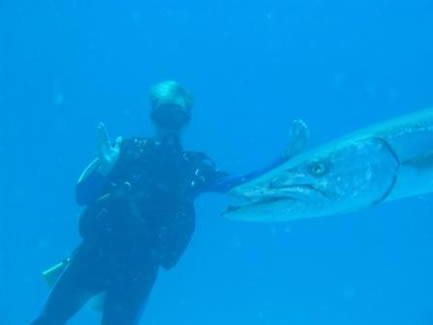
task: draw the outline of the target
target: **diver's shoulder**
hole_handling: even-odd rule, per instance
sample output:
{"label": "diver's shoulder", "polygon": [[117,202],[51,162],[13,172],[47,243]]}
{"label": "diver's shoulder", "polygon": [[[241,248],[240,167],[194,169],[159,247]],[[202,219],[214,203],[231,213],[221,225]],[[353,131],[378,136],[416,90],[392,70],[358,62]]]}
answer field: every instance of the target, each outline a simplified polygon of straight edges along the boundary
{"label": "diver's shoulder", "polygon": [[122,137],[121,142],[121,146],[124,147],[147,147],[155,145],[155,141],[152,137],[138,136],[132,136],[128,137]]}
{"label": "diver's shoulder", "polygon": [[152,137],[148,136],[129,136],[127,137],[122,137],[122,143],[123,141],[132,142],[136,142],[134,143],[141,142],[150,142],[155,140]]}

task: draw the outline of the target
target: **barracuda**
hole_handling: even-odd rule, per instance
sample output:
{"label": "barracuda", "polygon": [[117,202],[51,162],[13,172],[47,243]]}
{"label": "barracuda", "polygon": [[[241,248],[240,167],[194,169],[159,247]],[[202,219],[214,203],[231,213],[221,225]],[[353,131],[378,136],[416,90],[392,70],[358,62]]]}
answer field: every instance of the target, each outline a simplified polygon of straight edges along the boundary
{"label": "barracuda", "polygon": [[286,221],[346,213],[376,205],[384,202],[433,192],[433,109],[428,109],[394,119],[359,131],[295,156],[284,164],[248,182],[232,189],[228,194],[240,203],[228,206],[222,214],[233,220],[264,222]]}

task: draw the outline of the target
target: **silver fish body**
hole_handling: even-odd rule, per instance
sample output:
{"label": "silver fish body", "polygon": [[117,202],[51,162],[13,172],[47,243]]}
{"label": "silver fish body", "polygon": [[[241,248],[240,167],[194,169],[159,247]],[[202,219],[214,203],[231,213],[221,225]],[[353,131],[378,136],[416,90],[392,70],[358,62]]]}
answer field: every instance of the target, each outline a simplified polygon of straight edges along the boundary
{"label": "silver fish body", "polygon": [[387,201],[433,192],[433,108],[411,114],[364,129],[298,155],[273,170],[231,190],[229,194],[241,203],[229,206],[223,214],[234,220],[265,222],[286,221],[345,213],[369,207]]}

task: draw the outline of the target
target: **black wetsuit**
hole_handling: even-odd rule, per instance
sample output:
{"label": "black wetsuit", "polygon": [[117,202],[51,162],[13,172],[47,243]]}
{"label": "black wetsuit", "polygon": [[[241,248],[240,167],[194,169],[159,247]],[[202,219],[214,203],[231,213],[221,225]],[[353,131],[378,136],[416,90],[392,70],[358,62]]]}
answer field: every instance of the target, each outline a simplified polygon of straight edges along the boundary
{"label": "black wetsuit", "polygon": [[[190,241],[195,225],[194,199],[200,193],[206,191],[224,192],[243,181],[253,177],[271,167],[242,176],[229,176],[217,171],[211,160],[204,154],[183,151],[179,143],[169,139],[162,143],[153,139],[134,138],[122,141],[119,159],[115,168],[108,177],[102,178],[95,174],[76,186],[78,201],[88,204],[80,220],[80,232],[83,240],[72,256],[71,262],[57,281],[40,316],[31,324],[36,325],[55,325],[64,324],[93,296],[99,293],[105,293],[105,301],[102,312],[102,325],[127,325],[138,324],[141,313],[158,273],[160,267],[170,269],[176,264]],[[96,187],[90,183],[100,183]]]}

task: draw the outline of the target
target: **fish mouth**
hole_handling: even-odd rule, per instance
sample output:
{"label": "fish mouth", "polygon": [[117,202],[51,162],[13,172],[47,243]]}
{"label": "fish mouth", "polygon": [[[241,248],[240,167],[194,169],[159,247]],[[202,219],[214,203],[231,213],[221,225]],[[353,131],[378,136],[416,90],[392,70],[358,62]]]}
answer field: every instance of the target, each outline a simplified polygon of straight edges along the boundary
{"label": "fish mouth", "polygon": [[246,209],[264,206],[277,203],[284,201],[297,201],[297,199],[292,197],[286,197],[288,196],[284,197],[268,197],[253,201],[254,202],[249,202],[241,204],[232,204],[228,206],[227,207],[222,213],[222,215],[230,214],[231,213]]}
{"label": "fish mouth", "polygon": [[271,184],[265,189],[255,189],[251,191],[234,192],[230,195],[240,203],[236,204],[231,204],[221,213],[224,215],[232,213],[241,212],[247,209],[253,209],[280,203],[287,203],[288,205],[296,203],[302,203],[307,204],[308,201],[319,198],[323,199],[324,198],[329,199],[327,193],[317,188],[311,184],[294,184],[275,187]]}

